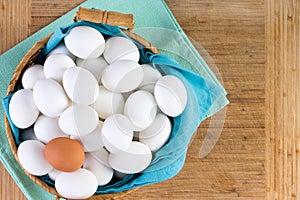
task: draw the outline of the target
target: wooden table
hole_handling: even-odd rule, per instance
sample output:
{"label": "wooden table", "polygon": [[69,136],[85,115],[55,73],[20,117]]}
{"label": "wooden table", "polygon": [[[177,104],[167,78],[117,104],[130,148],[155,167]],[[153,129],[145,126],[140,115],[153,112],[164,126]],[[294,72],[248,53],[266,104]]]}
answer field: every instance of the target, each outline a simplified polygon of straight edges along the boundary
{"label": "wooden table", "polygon": [[[222,134],[217,144],[211,153],[205,159],[199,159],[198,153],[209,124],[209,119],[202,123],[195,138],[190,146],[184,168],[175,178],[157,184],[144,187],[127,196],[127,199],[262,199],[300,199],[300,167],[299,153],[300,149],[300,72],[299,68],[300,60],[300,28],[299,24],[300,8],[300,0],[205,0],[201,1],[193,0],[167,0],[167,4],[188,36],[206,49],[218,67],[231,103],[227,107],[227,113],[226,120]],[[82,2],[78,0],[68,1],[50,0],[0,0],[1,4],[0,13],[1,20],[0,31],[1,38],[0,53],[2,53]],[[26,199],[1,164],[0,169],[0,199]]]}

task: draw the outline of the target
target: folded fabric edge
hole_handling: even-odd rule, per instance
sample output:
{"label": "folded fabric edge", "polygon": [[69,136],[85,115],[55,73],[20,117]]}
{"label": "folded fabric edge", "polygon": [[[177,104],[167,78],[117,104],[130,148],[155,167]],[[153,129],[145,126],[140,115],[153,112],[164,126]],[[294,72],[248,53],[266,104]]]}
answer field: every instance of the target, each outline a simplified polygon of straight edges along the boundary
{"label": "folded fabric edge", "polygon": [[198,58],[199,62],[200,62],[206,66],[208,67],[205,67],[205,70],[209,75],[215,82],[216,83],[221,86],[225,95],[227,94],[227,93],[223,86],[220,82],[215,76],[214,74],[203,59],[199,54],[197,50],[196,50],[194,46],[188,38],[187,36],[175,18],[173,14],[169,8],[164,0],[161,0],[170,17],[171,20],[172,18],[173,23],[177,28],[178,32],[180,32],[181,33],[184,40],[187,44],[188,48],[189,46],[195,57],[196,56]]}
{"label": "folded fabric edge", "polygon": [[[176,66],[179,65],[176,61],[170,58],[167,59],[167,56],[160,55],[156,55],[156,57],[160,57],[164,59],[162,60],[165,61],[167,60],[167,62],[168,60],[167,65],[169,61],[170,62],[173,63],[174,67],[178,68],[186,72],[188,72],[198,77],[199,75],[193,73],[188,71],[182,67],[180,66]],[[59,36],[63,37],[63,36],[60,31],[55,33],[58,33]],[[217,87],[219,87],[219,86],[212,82],[211,83]],[[68,27],[64,27],[67,28],[70,26],[71,26],[73,25],[68,25]],[[59,40],[61,39],[56,37],[54,37]],[[56,35],[54,33],[54,35],[52,37]],[[7,100],[6,104],[8,102]]]}
{"label": "folded fabric edge", "polygon": [[[157,171],[157,174],[153,174],[153,172],[146,173],[140,174],[142,175],[138,177],[135,182],[131,182],[130,184],[124,185],[117,189],[121,190],[120,191],[112,190],[107,190],[107,192],[111,192],[114,193],[122,191],[125,191],[129,189],[139,188],[139,187],[148,185],[155,184],[155,183],[165,181],[174,177],[177,176],[183,167],[186,159],[187,148],[178,159],[169,165],[167,171],[166,169],[162,169]],[[148,182],[143,182],[143,184],[141,186],[138,182],[142,180],[148,180]],[[162,176],[161,171],[165,172],[164,173]],[[96,193],[99,194],[101,194],[101,192]]]}
{"label": "folded fabric edge", "polygon": [[[45,191],[40,187],[30,180],[20,167],[19,165],[15,165],[16,161],[10,149],[8,148],[9,149],[4,149],[4,150],[0,155],[0,159],[6,169],[18,186],[22,191],[26,197],[26,198],[34,200],[39,199],[41,198],[40,194],[44,194],[43,195],[44,199],[55,199],[55,196]],[[27,184],[30,182],[32,184]],[[32,191],[36,191],[37,192],[32,192]],[[40,195],[37,195],[35,194],[39,194]]]}
{"label": "folded fabric edge", "polygon": [[210,117],[222,109],[227,105],[230,103],[226,96],[223,94],[221,94],[214,102],[209,110],[207,111],[206,118]]}
{"label": "folded fabric edge", "polygon": [[[30,40],[32,38],[30,37],[26,39],[27,41],[27,39]],[[16,174],[15,176],[17,176]],[[75,9],[76,9],[76,8],[75,7]],[[70,12],[71,12],[71,11],[70,10]],[[33,36],[34,36],[34,35],[33,34]],[[39,35],[39,37],[40,37],[40,36]],[[225,96],[225,98],[226,98],[226,97]],[[13,175],[13,177],[14,177],[14,176]],[[23,192],[24,192],[24,191],[23,190]],[[26,190],[26,192],[27,192],[27,191]]]}

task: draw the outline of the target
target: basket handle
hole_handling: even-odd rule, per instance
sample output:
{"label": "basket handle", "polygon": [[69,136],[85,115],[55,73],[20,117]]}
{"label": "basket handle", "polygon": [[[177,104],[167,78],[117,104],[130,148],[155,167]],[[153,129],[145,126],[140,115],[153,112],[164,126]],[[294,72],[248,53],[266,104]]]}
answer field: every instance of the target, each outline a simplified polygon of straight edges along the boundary
{"label": "basket handle", "polygon": [[89,9],[81,7],[79,7],[78,11],[75,13],[74,18],[74,22],[80,21],[80,20],[92,22],[96,23],[100,23],[107,24],[113,26],[123,26],[127,28],[130,32],[134,27],[134,23],[135,24],[132,14],[125,14],[117,12],[95,9]]}

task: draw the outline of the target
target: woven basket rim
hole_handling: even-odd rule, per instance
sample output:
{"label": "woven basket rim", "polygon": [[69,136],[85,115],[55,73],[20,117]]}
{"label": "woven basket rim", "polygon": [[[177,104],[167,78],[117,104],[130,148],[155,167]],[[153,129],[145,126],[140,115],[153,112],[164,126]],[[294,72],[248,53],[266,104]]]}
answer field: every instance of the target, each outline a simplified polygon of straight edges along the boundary
{"label": "woven basket rim", "polygon": [[[19,85],[23,72],[32,64],[46,44],[52,35],[53,32],[33,45],[30,49],[25,55],[17,66],[14,71],[8,87],[6,95],[8,96],[15,92],[16,87]],[[56,196],[57,200],[58,199],[63,197],[52,187],[47,185],[44,181],[37,177],[28,173],[21,165],[17,155],[17,148],[12,131],[11,127],[8,120],[7,116],[4,112],[4,123],[6,131],[6,134],[10,148],[14,157],[17,161],[19,165],[26,175],[35,183],[46,191]],[[120,28],[126,35],[135,40],[154,53],[157,54],[159,53],[158,49],[149,42],[137,34],[127,30]],[[133,189],[117,193],[101,194],[94,195],[90,198],[96,197],[100,199],[114,198],[118,198],[123,197],[128,194],[132,192],[137,190],[138,188]]]}

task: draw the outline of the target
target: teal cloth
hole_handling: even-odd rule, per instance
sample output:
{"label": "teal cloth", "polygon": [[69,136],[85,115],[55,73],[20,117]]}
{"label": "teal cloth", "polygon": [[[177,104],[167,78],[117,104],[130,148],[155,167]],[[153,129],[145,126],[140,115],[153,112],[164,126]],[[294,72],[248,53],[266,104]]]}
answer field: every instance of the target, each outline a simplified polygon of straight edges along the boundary
{"label": "teal cloth", "polygon": [[[220,86],[219,83],[201,57],[197,53],[195,49],[191,45],[188,39],[179,26],[163,1],[139,1],[137,0],[121,2],[116,0],[104,1],[97,1],[91,0],[84,3],[82,6],[118,11],[126,13],[133,13],[135,17],[137,32],[158,47],[165,55],[175,55],[178,43],[187,55],[177,59],[178,62],[188,69],[190,69],[202,75],[202,76]],[[57,20],[45,28],[35,34],[4,54],[0,58],[1,67],[0,68],[0,82],[1,80],[0,90],[1,98],[5,97],[6,90],[12,75],[14,69],[21,59],[32,45],[39,40],[63,25],[70,24],[75,9]],[[17,164],[12,155],[8,145],[3,124],[3,109],[0,108],[2,113],[1,118],[0,135],[1,143],[0,152],[1,160],[4,165],[17,183],[28,199],[54,199],[54,196],[44,191],[33,183],[23,172]],[[172,47],[172,43],[168,42],[165,46],[163,42],[158,45],[155,44],[158,40],[150,38],[157,38],[158,32],[144,31],[146,27],[159,27],[179,33],[175,36],[181,39],[173,42],[177,44]],[[168,170],[164,170],[163,180],[174,176],[182,168],[185,159],[186,149],[184,149],[181,154],[176,155],[177,160],[168,165]],[[220,87],[222,90],[219,96],[210,109],[200,120],[202,120],[208,116],[212,115],[227,104],[226,93],[224,89]],[[134,178],[134,180],[142,179],[148,181],[146,185],[162,179],[162,174],[157,173],[155,174],[145,173],[138,176],[128,178]],[[162,56],[152,56],[152,61],[161,63],[162,68],[166,68],[163,66],[165,58]],[[160,34],[160,41],[173,41],[169,34]],[[122,188],[126,189],[140,186],[131,180],[132,185]],[[159,172],[159,169],[155,169],[154,172]],[[196,68],[192,66],[200,65]]]}
{"label": "teal cloth", "polygon": [[[186,69],[179,65],[175,60],[168,56],[160,54],[154,54],[148,50],[144,49],[142,45],[135,41],[140,51],[141,58],[140,60],[141,64],[150,63],[164,74],[174,75],[180,79],[184,84],[187,90],[188,98],[187,105],[183,113],[179,116],[172,119],[173,125],[171,137],[168,143],[161,149],[153,155],[153,159],[150,165],[142,174],[132,175],[127,177],[121,181],[117,180],[103,187],[98,187],[97,194],[108,193],[112,193],[119,192],[162,181],[170,178],[178,173],[178,167],[174,171],[174,167],[170,168],[171,165],[178,166],[182,166],[183,159],[182,156],[185,153],[191,138],[200,123],[206,116],[206,114],[213,103],[222,93],[223,89],[218,85],[193,72]],[[85,22],[79,22],[59,28],[52,36],[43,50],[40,63],[43,63],[46,56],[51,50],[57,46],[70,31],[74,26],[90,26],[96,29],[103,34],[105,38],[116,35],[120,36],[127,37],[118,27],[100,24]],[[8,119],[10,119],[8,110],[10,97],[4,98],[3,103]],[[17,145],[20,145],[19,133],[18,129],[12,127]],[[40,177],[50,185],[54,187],[54,182],[46,176]]]}

